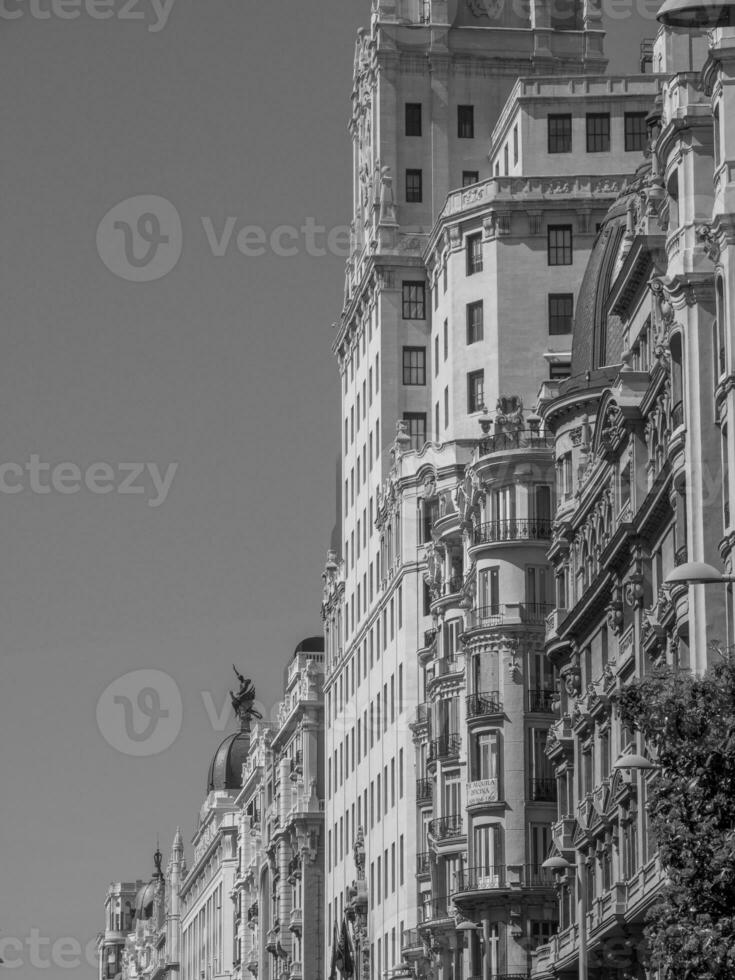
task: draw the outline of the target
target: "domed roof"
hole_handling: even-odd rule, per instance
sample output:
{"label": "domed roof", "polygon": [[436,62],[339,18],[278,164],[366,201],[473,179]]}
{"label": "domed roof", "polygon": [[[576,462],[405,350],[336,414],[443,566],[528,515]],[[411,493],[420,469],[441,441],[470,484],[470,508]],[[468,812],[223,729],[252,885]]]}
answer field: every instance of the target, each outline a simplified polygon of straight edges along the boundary
{"label": "domed roof", "polygon": [[163,875],[161,869],[162,859],[162,855],[158,847],[154,856],[155,871],[151,880],[140,888],[136,896],[134,914],[137,921],[142,921],[149,920],[153,917],[154,907],[154,901],[158,890],[161,886],[163,881]]}
{"label": "domed roof", "polygon": [[621,319],[616,315],[608,312],[608,298],[625,254],[626,232],[630,207],[638,196],[641,184],[650,173],[650,163],[646,162],[640,167],[632,181],[628,183],[608,211],[601,225],[590,255],[577,299],[572,346],[571,377],[562,390],[574,389],[576,380],[584,384],[587,372],[595,372],[609,365],[621,363],[623,349],[623,327]]}
{"label": "domed roof", "polygon": [[250,742],[250,736],[248,732],[238,731],[227,736],[221,743],[215,753],[209,768],[207,786],[207,792],[240,789],[242,784],[242,767],[247,758]]}
{"label": "domed roof", "polygon": [[135,917],[137,921],[150,920],[153,915],[154,902],[158,881],[153,879],[141,887],[137,894],[135,902]]}
{"label": "domed roof", "polygon": [[325,646],[324,636],[314,636],[303,639],[295,649],[294,654],[316,652],[324,652]]}

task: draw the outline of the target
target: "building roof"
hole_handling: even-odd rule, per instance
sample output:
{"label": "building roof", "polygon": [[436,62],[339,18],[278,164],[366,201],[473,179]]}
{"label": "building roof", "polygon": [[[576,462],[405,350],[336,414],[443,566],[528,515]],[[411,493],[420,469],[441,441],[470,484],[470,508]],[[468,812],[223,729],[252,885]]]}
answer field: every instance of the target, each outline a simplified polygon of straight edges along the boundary
{"label": "building roof", "polygon": [[214,755],[208,771],[207,792],[216,791],[222,791],[241,788],[242,782],[242,767],[247,758],[250,742],[250,736],[248,732],[238,731],[229,735],[221,742]]}
{"label": "building roof", "polygon": [[621,192],[602,222],[588,262],[577,299],[572,348],[571,379],[561,388],[567,393],[573,388],[575,379],[581,379],[585,385],[588,372],[598,371],[606,366],[620,363],[623,351],[623,325],[620,317],[609,312],[608,302],[612,286],[621,267],[626,248],[632,239],[627,233],[629,212],[638,197],[640,185],[650,171],[650,163],[641,165],[635,177]]}

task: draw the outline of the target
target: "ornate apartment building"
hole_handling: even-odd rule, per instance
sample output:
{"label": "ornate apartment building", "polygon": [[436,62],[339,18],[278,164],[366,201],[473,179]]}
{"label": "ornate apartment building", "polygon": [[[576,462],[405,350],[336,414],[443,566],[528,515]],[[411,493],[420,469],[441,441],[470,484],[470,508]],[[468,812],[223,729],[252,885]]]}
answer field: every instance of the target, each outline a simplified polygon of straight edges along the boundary
{"label": "ornate apartment building", "polygon": [[533,977],[602,980],[655,978],[643,937],[645,917],[655,898],[663,875],[648,827],[646,801],[656,770],[639,735],[622,727],[614,709],[614,692],[661,662],[700,673],[709,665],[713,644],[733,644],[732,590],[717,583],[722,567],[731,572],[732,435],[728,415],[732,386],[733,316],[733,167],[735,106],[732,102],[735,31],[731,5],[705,5],[669,0],[658,15],[664,24],[654,44],[654,65],[666,75],[663,90],[649,116],[651,155],[604,219],[581,289],[574,329],[571,379],[543,386],[539,408],[544,426],[553,435],[557,477],[557,505],[549,557],[553,563],[555,607],[546,624],[546,654],[563,681],[546,751],[555,773],[558,801],[551,860],[559,901],[559,931],[537,951]]}
{"label": "ornate apartment building", "polygon": [[395,970],[452,977],[528,975],[531,949],[554,933],[558,915],[553,875],[541,867],[550,845],[557,784],[544,750],[552,717],[555,670],[544,654],[544,623],[554,606],[548,558],[554,507],[553,441],[530,407],[542,381],[569,374],[575,301],[599,224],[642,159],[647,142],[646,115],[661,86],[655,76],[605,77],[599,16],[591,5],[578,10],[580,32],[549,24],[546,4],[532,4],[531,20],[498,30],[486,5],[459,3],[450,26],[445,3],[418,5],[375,2],[370,29],[357,42],[353,99],[355,186],[352,254],[347,267],[345,306],[334,345],[342,381],[342,548],[330,554],[324,573],[327,874],[325,940],[340,961],[346,935],[355,975],[376,980]]}
{"label": "ornate apartment building", "polygon": [[273,722],[258,722],[253,728],[249,753],[242,771],[242,787],[237,797],[238,828],[237,869],[234,885],[236,938],[234,978],[265,980],[323,980],[325,975],[324,914],[325,897],[324,790],[323,760],[324,748],[323,715],[324,644],[322,636],[301,641],[287,666],[284,696]]}

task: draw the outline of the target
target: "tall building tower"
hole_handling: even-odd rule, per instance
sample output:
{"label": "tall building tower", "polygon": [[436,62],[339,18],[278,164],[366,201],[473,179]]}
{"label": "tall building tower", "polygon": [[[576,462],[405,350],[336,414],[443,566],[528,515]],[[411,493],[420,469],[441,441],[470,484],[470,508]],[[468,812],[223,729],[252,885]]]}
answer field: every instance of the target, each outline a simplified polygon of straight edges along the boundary
{"label": "tall building tower", "polygon": [[[436,517],[436,478],[455,488],[476,441],[459,428],[453,454],[422,457],[434,408],[431,386],[426,384],[432,349],[432,305],[446,287],[447,266],[433,266],[428,276],[425,255],[432,229],[452,188],[468,189],[493,175],[486,151],[503,106],[519,76],[598,73],[605,68],[600,15],[594,2],[524,4],[489,0],[373,0],[370,30],[360,32],[356,48],[351,127],[355,165],[351,254],[347,264],[344,307],[333,346],[342,382],[342,553],[331,552],[325,571],[324,615],[326,648],[326,941],[344,962],[346,931],[351,936],[357,977],[374,980],[401,963],[401,933],[416,921],[416,780],[412,724],[420,697],[417,651],[426,650],[425,633],[432,625],[432,596],[423,578],[428,566],[424,544]],[[393,464],[408,450],[416,450],[413,470],[404,479]],[[461,333],[463,348],[466,322],[451,318],[445,342],[450,347]],[[442,731],[457,730],[459,719],[442,718]]]}

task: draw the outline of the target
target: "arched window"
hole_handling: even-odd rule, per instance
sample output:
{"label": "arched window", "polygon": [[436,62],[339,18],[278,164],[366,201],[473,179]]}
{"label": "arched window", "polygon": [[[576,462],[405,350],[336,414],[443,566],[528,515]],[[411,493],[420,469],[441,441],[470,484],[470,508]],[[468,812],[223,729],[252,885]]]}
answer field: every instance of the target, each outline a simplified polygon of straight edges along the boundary
{"label": "arched window", "polygon": [[683,382],[682,366],[683,360],[682,335],[677,331],[670,340],[671,365],[671,397],[672,401],[671,416],[672,428],[676,428],[684,422]]}

